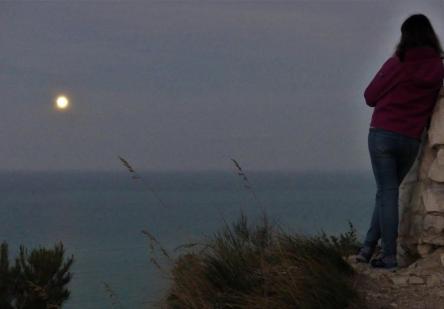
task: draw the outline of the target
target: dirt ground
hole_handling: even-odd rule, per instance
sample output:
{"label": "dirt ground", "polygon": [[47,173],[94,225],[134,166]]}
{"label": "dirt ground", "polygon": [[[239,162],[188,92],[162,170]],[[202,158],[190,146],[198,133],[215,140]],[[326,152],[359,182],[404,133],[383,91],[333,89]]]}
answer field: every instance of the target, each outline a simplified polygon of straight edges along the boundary
{"label": "dirt ground", "polygon": [[395,308],[406,309],[444,309],[444,249],[439,249],[428,256],[420,259],[406,267],[400,267],[396,270],[390,271],[378,269],[374,269],[368,264],[356,263],[353,255],[346,259],[357,272],[354,282],[355,287],[358,291],[364,301],[366,306],[371,309]]}

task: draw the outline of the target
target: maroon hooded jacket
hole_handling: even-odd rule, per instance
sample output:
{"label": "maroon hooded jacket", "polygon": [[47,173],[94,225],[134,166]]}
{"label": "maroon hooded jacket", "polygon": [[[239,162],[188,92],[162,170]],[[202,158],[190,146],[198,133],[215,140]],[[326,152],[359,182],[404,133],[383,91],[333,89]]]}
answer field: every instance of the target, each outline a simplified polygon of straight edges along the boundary
{"label": "maroon hooded jacket", "polygon": [[390,57],[382,66],[376,75],[367,87],[364,93],[365,100],[367,105],[374,108],[371,121],[370,126],[384,129],[402,134],[416,139],[420,139],[424,128],[429,124],[430,118],[440,90],[443,85],[444,73],[444,66],[439,54],[432,47],[416,47],[406,50],[404,61],[402,63],[396,55]]}

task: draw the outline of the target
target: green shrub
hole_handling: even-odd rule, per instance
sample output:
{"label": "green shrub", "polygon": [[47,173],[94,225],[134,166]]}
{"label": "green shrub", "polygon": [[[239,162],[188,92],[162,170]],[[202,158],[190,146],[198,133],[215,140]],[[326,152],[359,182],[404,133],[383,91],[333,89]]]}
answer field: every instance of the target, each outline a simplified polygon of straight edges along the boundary
{"label": "green shrub", "polygon": [[73,262],[72,256],[65,260],[64,253],[63,243],[56,244],[53,249],[40,248],[34,249],[29,253],[25,246],[20,246],[18,258],[16,257],[14,266],[10,266],[8,252],[8,244],[2,243],[0,249],[0,309],[18,308],[25,309],[40,309],[61,308],[62,304],[69,298],[70,292],[65,286],[71,281],[72,275],[69,270]]}
{"label": "green shrub", "polygon": [[175,260],[171,270],[172,284],[163,302],[164,307],[177,309],[188,308],[281,308],[345,308],[358,298],[351,282],[354,271],[342,257],[357,245],[356,234],[350,223],[350,231],[337,237],[329,237],[323,233],[319,236],[289,235],[270,225],[265,214],[260,224],[249,226],[246,218],[242,213],[240,219],[231,226],[227,225],[198,247],[189,248]]}

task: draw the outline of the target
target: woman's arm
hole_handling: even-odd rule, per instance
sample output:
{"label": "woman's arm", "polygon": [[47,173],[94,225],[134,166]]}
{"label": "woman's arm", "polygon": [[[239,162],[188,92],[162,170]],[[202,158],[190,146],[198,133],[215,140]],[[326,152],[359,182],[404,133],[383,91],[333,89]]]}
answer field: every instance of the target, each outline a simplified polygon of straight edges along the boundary
{"label": "woman's arm", "polygon": [[368,106],[372,107],[376,106],[377,101],[387,93],[391,89],[397,84],[398,80],[397,76],[401,69],[402,65],[397,56],[392,56],[385,62],[365,90],[364,95],[366,103]]}

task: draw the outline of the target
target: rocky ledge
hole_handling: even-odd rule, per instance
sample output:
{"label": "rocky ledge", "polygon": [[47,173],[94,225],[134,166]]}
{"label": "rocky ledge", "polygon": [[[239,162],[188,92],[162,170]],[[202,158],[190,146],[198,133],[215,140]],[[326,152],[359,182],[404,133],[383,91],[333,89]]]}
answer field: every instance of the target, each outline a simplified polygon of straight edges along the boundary
{"label": "rocky ledge", "polygon": [[355,287],[370,309],[396,308],[409,309],[440,309],[444,308],[444,248],[439,248],[432,253],[407,266],[400,267],[394,271],[390,271],[372,268],[369,264],[356,263],[355,256],[349,256],[347,260],[357,273],[356,279],[354,283]]}

